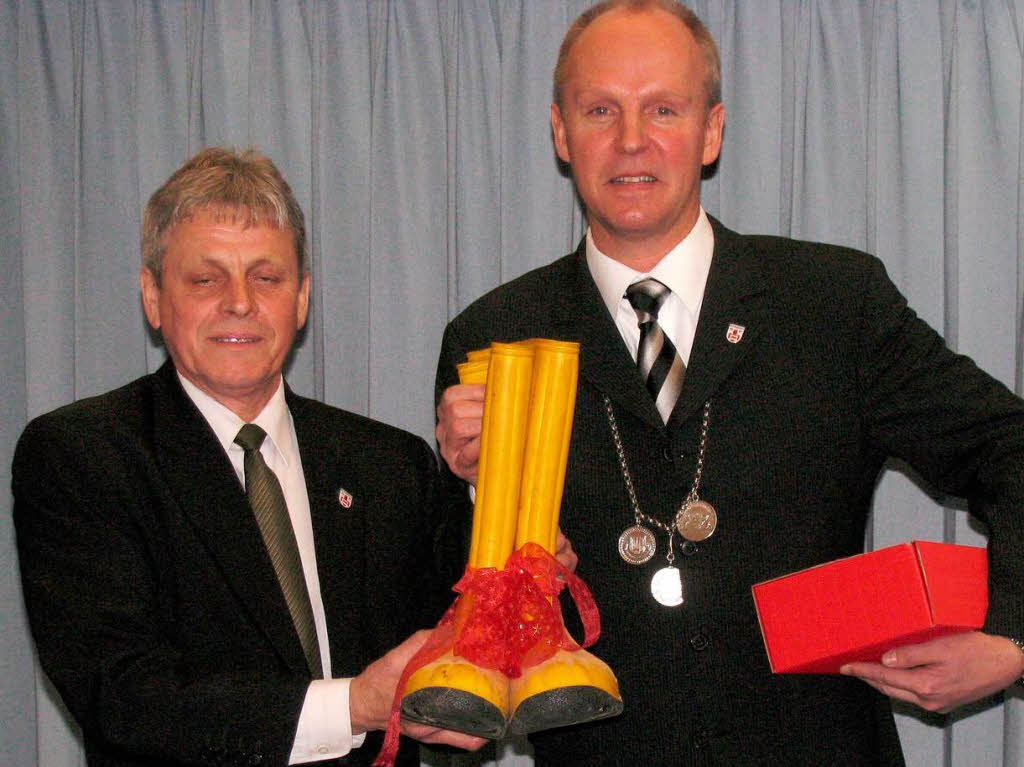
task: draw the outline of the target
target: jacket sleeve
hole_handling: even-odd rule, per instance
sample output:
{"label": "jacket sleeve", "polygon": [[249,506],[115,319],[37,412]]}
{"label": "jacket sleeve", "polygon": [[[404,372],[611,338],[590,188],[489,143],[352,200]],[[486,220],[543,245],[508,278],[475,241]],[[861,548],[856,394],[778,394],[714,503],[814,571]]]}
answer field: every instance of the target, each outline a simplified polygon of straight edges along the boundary
{"label": "jacket sleeve", "polygon": [[869,439],[888,454],[905,460],[940,492],[967,498],[970,511],[989,526],[989,611],[983,631],[1001,635],[1024,638],[1024,402],[966,357],[952,352],[940,336],[917,317],[874,258],[863,285],[860,318],[859,383],[862,394],[861,412],[865,414]]}

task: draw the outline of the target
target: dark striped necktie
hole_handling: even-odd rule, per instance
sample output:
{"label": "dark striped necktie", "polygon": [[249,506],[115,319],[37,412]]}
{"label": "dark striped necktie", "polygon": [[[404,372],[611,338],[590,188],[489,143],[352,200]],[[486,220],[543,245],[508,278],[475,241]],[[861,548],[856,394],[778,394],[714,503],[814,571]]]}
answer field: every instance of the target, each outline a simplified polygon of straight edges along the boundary
{"label": "dark striped necktie", "polygon": [[275,474],[266,464],[260,452],[266,433],[258,426],[252,423],[243,425],[234,441],[244,450],[244,469],[246,493],[282,590],[312,676],[316,679],[322,678],[322,664],[309,595],[293,528],[280,484]]}
{"label": "dark striped necktie", "polygon": [[671,291],[661,282],[651,277],[630,285],[624,294],[636,312],[640,334],[637,357],[638,370],[663,420],[667,423],[680,393],[685,375],[685,366],[675,347],[657,322],[658,312]]}

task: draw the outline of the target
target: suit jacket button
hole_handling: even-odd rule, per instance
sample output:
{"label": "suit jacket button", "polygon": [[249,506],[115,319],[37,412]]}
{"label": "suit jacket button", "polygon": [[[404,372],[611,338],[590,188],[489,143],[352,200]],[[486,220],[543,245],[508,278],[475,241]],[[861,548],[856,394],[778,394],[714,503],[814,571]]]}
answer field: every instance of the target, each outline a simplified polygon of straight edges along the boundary
{"label": "suit jacket button", "polygon": [[693,556],[699,551],[699,547],[696,543],[692,541],[687,540],[683,542],[681,548],[684,556]]}
{"label": "suit jacket button", "polygon": [[710,641],[706,634],[699,632],[691,637],[689,641],[692,648],[696,651],[702,651],[708,648]]}
{"label": "suit jacket button", "polygon": [[665,447],[662,453],[664,460],[668,462],[673,462],[674,458],[673,452],[670,447]]}

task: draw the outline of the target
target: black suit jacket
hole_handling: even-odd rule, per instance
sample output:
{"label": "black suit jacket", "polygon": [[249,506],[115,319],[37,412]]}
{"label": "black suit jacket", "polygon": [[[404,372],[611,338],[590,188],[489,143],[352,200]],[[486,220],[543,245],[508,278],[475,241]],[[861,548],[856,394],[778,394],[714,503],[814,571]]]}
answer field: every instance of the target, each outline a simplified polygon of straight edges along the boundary
{"label": "black suit jacket", "polygon": [[[102,396],[74,403],[30,422],[18,444],[13,469],[14,512],[25,599],[40,661],[82,727],[89,765],[286,764],[309,677],[298,638],[247,500],[227,457],[168,363],[159,371]],[[353,676],[412,632],[436,619],[455,568],[442,575],[445,520],[437,500],[436,462],[426,443],[410,434],[287,392],[287,404],[293,416],[309,498],[320,583],[329,631],[333,676]],[[380,740],[373,735],[340,764],[370,764]],[[405,743],[405,764],[418,764],[415,745]],[[354,497],[350,509],[338,503],[342,487]]]}
{"label": "black suit jacket", "polygon": [[[561,523],[579,555],[579,571],[600,607],[603,633],[594,649],[618,674],[626,709],[617,719],[534,735],[538,765],[901,765],[903,761],[888,701],[858,680],[843,677],[770,675],[749,587],[757,582],[862,550],[871,496],[886,457],[903,457],[943,492],[966,496],[991,527],[991,590],[987,630],[1019,637],[1024,631],[1021,591],[1024,542],[1024,410],[1020,401],[966,358],[957,356],[910,310],[876,259],[855,251],[776,238],[739,236],[714,221],[715,250],[681,399],[667,427],[662,423],[586,267],[584,248],[491,292],[467,308],[446,330],[438,371],[437,394],[456,380],[455,365],[467,351],[497,341],[550,337],[581,342],[581,371]],[[666,564],[667,534],[658,532],[658,554],[640,568],[623,563],[616,550],[617,537],[633,520],[601,396],[612,402],[642,510],[668,523],[687,494],[694,477],[703,403],[712,401],[701,496],[717,507],[720,528],[711,539],[675,552],[685,583],[685,603],[679,608],[661,607],[649,595],[650,576]],[[726,336],[730,323],[743,327],[742,339],[732,344]]]}

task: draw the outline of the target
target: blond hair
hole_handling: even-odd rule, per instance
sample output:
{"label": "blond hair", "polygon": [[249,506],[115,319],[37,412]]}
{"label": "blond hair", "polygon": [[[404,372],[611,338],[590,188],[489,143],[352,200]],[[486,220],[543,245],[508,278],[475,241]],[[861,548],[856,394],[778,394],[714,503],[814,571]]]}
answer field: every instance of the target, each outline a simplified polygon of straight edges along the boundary
{"label": "blond hair", "polygon": [[144,210],[142,232],[142,265],[152,273],[157,284],[161,284],[163,256],[166,250],[165,234],[173,225],[192,218],[197,212],[206,211],[247,227],[266,226],[278,229],[290,229],[293,234],[300,275],[307,274],[306,235],[303,213],[289,185],[269,158],[251,149],[239,153],[228,148],[210,147],[200,151],[188,160],[151,196]]}

